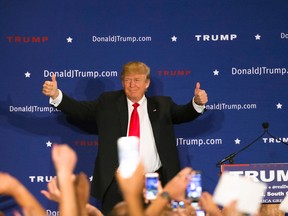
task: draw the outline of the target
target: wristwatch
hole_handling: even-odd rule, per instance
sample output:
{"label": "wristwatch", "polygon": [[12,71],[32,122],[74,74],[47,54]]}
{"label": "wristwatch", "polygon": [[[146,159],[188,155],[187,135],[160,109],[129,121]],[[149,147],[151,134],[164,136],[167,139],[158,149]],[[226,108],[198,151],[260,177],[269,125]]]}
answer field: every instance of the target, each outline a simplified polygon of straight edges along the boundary
{"label": "wristwatch", "polygon": [[164,198],[165,199],[169,202],[171,202],[171,198],[170,194],[166,191],[162,191],[164,192],[160,193],[160,197]]}

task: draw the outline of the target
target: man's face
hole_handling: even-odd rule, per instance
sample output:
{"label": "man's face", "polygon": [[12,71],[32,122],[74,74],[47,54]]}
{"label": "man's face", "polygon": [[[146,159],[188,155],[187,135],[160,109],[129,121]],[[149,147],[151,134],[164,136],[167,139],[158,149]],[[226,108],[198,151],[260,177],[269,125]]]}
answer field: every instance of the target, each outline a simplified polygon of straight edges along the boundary
{"label": "man's face", "polygon": [[145,74],[129,74],[124,77],[122,81],[122,85],[126,94],[126,95],[133,103],[137,102],[142,98],[145,93],[147,88],[149,87],[150,82],[149,78],[147,81]]}

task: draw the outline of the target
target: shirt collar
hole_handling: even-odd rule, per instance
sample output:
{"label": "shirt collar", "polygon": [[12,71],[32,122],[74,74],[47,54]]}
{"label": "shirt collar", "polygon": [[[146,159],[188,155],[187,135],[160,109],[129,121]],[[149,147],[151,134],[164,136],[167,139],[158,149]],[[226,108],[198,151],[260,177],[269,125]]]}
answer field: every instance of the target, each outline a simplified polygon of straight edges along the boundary
{"label": "shirt collar", "polygon": [[[138,101],[138,102],[140,106],[143,105],[144,102],[148,100],[147,99],[145,95],[141,98],[142,99]],[[135,103],[133,102],[127,98],[128,106],[131,106]]]}

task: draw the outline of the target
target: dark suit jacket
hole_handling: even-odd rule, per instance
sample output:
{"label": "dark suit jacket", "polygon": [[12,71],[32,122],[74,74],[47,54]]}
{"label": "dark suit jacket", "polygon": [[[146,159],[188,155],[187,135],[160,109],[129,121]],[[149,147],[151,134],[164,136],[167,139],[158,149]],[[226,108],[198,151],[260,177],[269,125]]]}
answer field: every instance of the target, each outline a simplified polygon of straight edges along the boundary
{"label": "dark suit jacket", "polygon": [[[94,197],[101,200],[113,178],[118,165],[117,138],[127,135],[128,115],[127,99],[123,90],[102,93],[96,101],[89,101],[79,102],[71,98],[64,94],[62,102],[57,108],[68,115],[83,121],[89,121],[93,120],[97,126],[99,135],[98,140],[99,144],[98,149],[98,154],[96,158],[95,163],[91,193]],[[155,97],[147,97],[148,114],[150,119],[157,148],[164,172],[168,180],[170,179],[180,171],[176,142],[174,133],[173,124],[177,124],[191,121],[200,115],[193,107],[191,101],[185,105],[176,105],[170,97],[159,96]]]}

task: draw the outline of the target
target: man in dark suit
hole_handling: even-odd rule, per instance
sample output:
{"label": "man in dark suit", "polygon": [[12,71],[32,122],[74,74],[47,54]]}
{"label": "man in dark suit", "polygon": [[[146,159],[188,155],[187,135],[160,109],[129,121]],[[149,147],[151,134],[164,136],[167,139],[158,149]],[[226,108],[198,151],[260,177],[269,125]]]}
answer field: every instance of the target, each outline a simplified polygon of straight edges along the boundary
{"label": "man in dark suit", "polygon": [[145,64],[141,62],[130,62],[124,65],[121,76],[123,90],[114,91],[103,93],[95,101],[77,101],[67,96],[58,89],[55,75],[52,76],[52,80],[44,83],[42,93],[50,97],[50,103],[67,115],[82,121],[94,121],[98,129],[98,136],[99,140],[98,153],[95,163],[91,192],[92,196],[102,201],[102,211],[105,213],[109,212],[114,205],[123,199],[117,185],[115,178],[115,172],[119,166],[118,162],[117,141],[120,137],[127,136],[129,128],[130,115],[133,109],[133,103],[140,103],[138,109],[140,121],[140,156],[147,172],[159,172],[162,184],[164,184],[180,171],[176,141],[174,133],[173,124],[178,124],[191,121],[203,113],[208,99],[206,92],[200,88],[200,83],[197,83],[194,92],[194,97],[185,105],[178,105],[174,103],[170,97],[159,96],[155,97],[146,97],[145,93],[150,84],[150,68]]}

